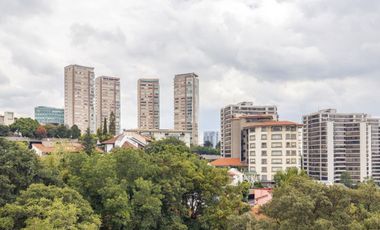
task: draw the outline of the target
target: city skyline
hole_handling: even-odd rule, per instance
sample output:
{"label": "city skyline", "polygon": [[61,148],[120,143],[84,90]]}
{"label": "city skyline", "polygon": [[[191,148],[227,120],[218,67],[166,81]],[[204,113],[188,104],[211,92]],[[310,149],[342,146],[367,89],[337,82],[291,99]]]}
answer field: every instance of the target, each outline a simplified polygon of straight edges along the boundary
{"label": "city skyline", "polygon": [[[338,0],[333,2],[321,1],[310,3],[303,1],[244,1],[222,2],[202,1],[173,2],[164,4],[157,2],[116,2],[111,5],[102,0],[94,3],[91,11],[81,12],[79,8],[85,8],[85,3],[78,3],[78,9],[73,10],[70,1],[60,4],[54,1],[34,1],[27,3],[3,4],[4,13],[0,17],[0,50],[2,62],[0,66],[0,111],[14,111],[17,116],[33,116],[33,108],[39,105],[63,107],[64,94],[62,80],[62,67],[74,63],[94,67],[97,76],[106,75],[121,77],[122,128],[137,128],[136,79],[152,76],[160,78],[161,92],[168,92],[161,102],[161,128],[173,128],[172,83],[174,75],[179,73],[194,72],[200,75],[200,135],[205,130],[220,130],[219,111],[223,106],[251,100],[257,105],[275,104],[281,112],[281,119],[301,122],[301,116],[324,108],[335,108],[342,112],[366,112],[376,117],[380,116],[380,109],[372,104],[380,104],[380,98],[376,96],[376,87],[380,82],[376,60],[380,57],[376,24],[380,21],[377,13],[380,7],[379,2],[371,1],[361,4]],[[368,25],[358,29],[353,22]],[[95,14],[101,9],[104,15]]]}

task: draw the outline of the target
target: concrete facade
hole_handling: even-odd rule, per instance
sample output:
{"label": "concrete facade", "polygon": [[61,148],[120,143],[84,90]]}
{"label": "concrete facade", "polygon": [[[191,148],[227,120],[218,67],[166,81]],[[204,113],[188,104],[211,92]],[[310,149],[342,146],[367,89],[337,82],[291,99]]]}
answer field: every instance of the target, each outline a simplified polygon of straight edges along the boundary
{"label": "concrete facade", "polygon": [[189,147],[190,147],[192,138],[192,133],[191,131],[181,130],[161,129],[133,129],[129,130],[125,130],[124,133],[136,133],[143,136],[152,138],[154,140],[160,140],[168,138],[175,138],[183,142]]}
{"label": "concrete facade", "polygon": [[65,106],[64,110],[65,114],[65,125],[72,127],[75,123],[84,134],[88,127],[93,134],[95,131],[95,104],[94,100],[95,94],[94,79],[95,77],[94,72],[94,68],[77,65],[69,65],[64,68],[64,77],[65,99]]}
{"label": "concrete facade", "polygon": [[241,154],[237,152],[234,152],[233,147],[234,143],[236,143],[236,139],[240,139],[240,134],[232,135],[232,120],[237,117],[243,115],[272,115],[273,119],[278,121],[277,106],[259,106],[255,105],[251,102],[243,102],[233,105],[228,105],[221,109],[220,120],[221,118],[221,150],[222,156],[227,157],[231,157],[233,158]]}
{"label": "concrete facade", "polygon": [[138,94],[137,98],[138,112],[138,129],[160,129],[160,96],[159,79],[139,79],[137,89]]}
{"label": "concrete facade", "polygon": [[175,75],[174,82],[174,130],[186,130],[192,132],[191,143],[193,145],[198,145],[198,124],[199,102],[199,82],[198,75],[191,73],[183,74]]}
{"label": "concrete facade", "polygon": [[109,127],[110,117],[111,113],[115,114],[116,134],[120,133],[120,123],[121,115],[120,104],[121,106],[120,97],[120,78],[104,76],[100,76],[96,78],[96,129],[102,128],[105,117],[107,120],[107,127]]}

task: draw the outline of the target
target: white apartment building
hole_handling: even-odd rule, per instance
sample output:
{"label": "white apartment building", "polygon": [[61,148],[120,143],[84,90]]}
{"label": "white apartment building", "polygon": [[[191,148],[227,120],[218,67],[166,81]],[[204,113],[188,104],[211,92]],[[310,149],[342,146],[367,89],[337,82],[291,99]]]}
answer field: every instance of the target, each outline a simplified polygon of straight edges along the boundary
{"label": "white apartment building", "polygon": [[301,134],[302,125],[293,122],[285,121],[279,121],[273,120],[246,124],[243,129],[242,134],[242,145],[244,157],[248,166],[248,171],[256,175],[256,178],[264,182],[273,182],[274,176],[278,171],[284,171],[288,168],[296,167],[297,168],[301,168],[301,146],[299,141]]}
{"label": "white apartment building", "polygon": [[120,91],[120,78],[114,77],[105,76],[101,76],[96,78],[96,129],[102,128],[106,117],[107,123],[107,127],[109,127],[110,121],[110,116],[112,112],[115,116],[115,120],[116,136],[120,131]]}
{"label": "white apartment building", "polygon": [[303,168],[307,171],[308,175],[317,180],[333,183],[340,182],[340,177],[343,172],[348,172],[355,182],[359,182],[371,178],[380,183],[380,141],[379,143],[380,131],[379,126],[380,120],[372,118],[368,115],[363,113],[339,113],[334,109],[328,109],[317,112],[302,117],[304,125],[303,132]]}
{"label": "white apartment building", "polygon": [[160,129],[160,96],[159,79],[138,79],[138,86],[137,90],[138,94],[137,100],[138,110],[138,129]]}
{"label": "white apartment building", "polygon": [[94,68],[77,65],[69,65],[64,68],[64,77],[65,99],[64,115],[65,121],[65,125],[72,126],[77,125],[84,134],[89,127],[92,133],[96,132],[95,131],[95,92],[94,81],[95,77],[94,72]]}
{"label": "white apartment building", "polygon": [[4,112],[4,115],[0,115],[0,125],[4,125],[8,126],[14,123],[15,121],[14,113],[12,112]]}
{"label": "white apartment building", "polygon": [[278,120],[277,107],[275,106],[260,106],[256,105],[252,102],[242,102],[237,104],[225,106],[225,107],[221,109],[221,132],[220,136],[221,140],[221,150],[222,156],[229,158],[235,158],[241,154],[238,152],[234,152],[233,144],[236,138],[240,138],[239,134],[232,135],[232,120],[237,117],[243,115],[272,115],[274,120]]}
{"label": "white apartment building", "polygon": [[183,142],[189,147],[190,147],[192,139],[192,132],[190,131],[182,130],[162,129],[132,129],[128,130],[125,130],[124,133],[136,133],[142,136],[152,138],[152,140],[157,140],[157,141],[168,138],[174,138],[179,140]]}
{"label": "white apartment building", "polygon": [[174,82],[174,129],[182,131],[183,130],[192,131],[191,144],[194,145],[198,145],[198,124],[199,102],[199,81],[198,76],[194,73],[183,74],[175,75]]}

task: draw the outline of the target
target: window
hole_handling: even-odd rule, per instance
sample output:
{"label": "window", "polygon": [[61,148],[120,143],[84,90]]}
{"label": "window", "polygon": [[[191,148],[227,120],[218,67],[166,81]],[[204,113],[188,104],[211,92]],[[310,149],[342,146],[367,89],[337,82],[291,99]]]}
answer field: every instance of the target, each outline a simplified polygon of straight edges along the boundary
{"label": "window", "polygon": [[286,164],[290,164],[291,160],[292,159],[287,158],[286,160]]}
{"label": "window", "polygon": [[281,131],[282,131],[282,127],[280,126],[274,126],[271,128],[272,132]]}
{"label": "window", "polygon": [[256,140],[255,135],[250,135],[250,141],[255,141]]}
{"label": "window", "polygon": [[294,126],[287,126],[286,129],[286,131],[296,131],[296,127]]}
{"label": "window", "polygon": [[272,142],[271,145],[272,148],[282,148],[282,142]]}
{"label": "window", "polygon": [[263,132],[267,132],[267,127],[262,127],[261,130]]}
{"label": "window", "polygon": [[261,172],[264,173],[268,172],[267,171],[267,167],[262,167],[262,168]]}
{"label": "window", "polygon": [[287,148],[296,148],[297,144],[296,142],[287,142],[286,145]]}
{"label": "window", "polygon": [[274,164],[282,164],[282,159],[278,158],[275,158],[271,160],[271,163]]}
{"label": "window", "polygon": [[271,156],[282,156],[282,151],[272,151],[271,154]]}
{"label": "window", "polygon": [[262,148],[267,148],[267,143],[262,143],[262,147],[261,145]]}
{"label": "window", "polygon": [[263,156],[267,156],[267,151],[264,150],[264,152],[263,150],[261,155]]}
{"label": "window", "polygon": [[267,140],[267,134],[262,134],[261,136],[261,140]]}
{"label": "window", "polygon": [[262,180],[263,181],[267,181],[267,175],[263,175],[261,176]]}
{"label": "window", "polygon": [[255,172],[255,170],[256,172],[255,167],[250,167],[250,172]]}
{"label": "window", "polygon": [[261,164],[265,165],[266,163],[267,165],[267,159],[261,159]]}
{"label": "window", "polygon": [[250,162],[251,164],[255,164],[256,163],[255,158],[250,158]]}
{"label": "window", "polygon": [[255,156],[256,155],[254,150],[252,150],[248,153],[250,153],[250,156]]}
{"label": "window", "polygon": [[292,158],[291,161],[292,164],[296,164],[297,162],[298,161],[294,158]]}
{"label": "window", "polygon": [[283,170],[282,169],[282,167],[272,167],[272,172],[275,172]]}
{"label": "window", "polygon": [[272,140],[282,140],[282,134],[272,134]]}
{"label": "window", "polygon": [[286,134],[286,140],[296,140],[297,139],[297,135],[295,134]]}
{"label": "window", "polygon": [[251,150],[253,148],[255,148],[255,143],[251,143],[250,146]]}

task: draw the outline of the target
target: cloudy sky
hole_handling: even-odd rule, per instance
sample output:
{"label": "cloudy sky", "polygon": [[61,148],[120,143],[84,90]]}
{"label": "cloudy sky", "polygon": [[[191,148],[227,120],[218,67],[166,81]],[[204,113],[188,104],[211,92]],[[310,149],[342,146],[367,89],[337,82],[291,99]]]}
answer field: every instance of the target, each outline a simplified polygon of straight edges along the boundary
{"label": "cloudy sky", "polygon": [[33,107],[40,105],[63,107],[63,67],[69,64],[78,64],[95,67],[95,75],[119,76],[122,81],[122,128],[136,128],[136,82],[139,77],[158,77],[161,81],[161,123],[163,128],[171,128],[173,124],[173,78],[176,73],[195,72],[200,76],[200,130],[219,130],[219,111],[222,106],[243,101],[252,101],[258,105],[277,104],[281,119],[300,121],[302,114],[313,112],[323,108],[332,107],[344,112],[366,112],[380,117],[380,0],[133,0],[0,0],[0,111],[14,111],[21,116],[33,116]]}

